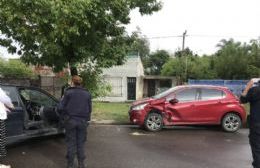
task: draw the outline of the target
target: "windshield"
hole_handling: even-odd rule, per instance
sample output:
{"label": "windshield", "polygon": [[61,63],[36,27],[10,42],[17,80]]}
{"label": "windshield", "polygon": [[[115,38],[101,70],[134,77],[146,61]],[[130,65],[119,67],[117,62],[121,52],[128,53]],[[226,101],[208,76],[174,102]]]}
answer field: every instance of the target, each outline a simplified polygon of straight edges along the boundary
{"label": "windshield", "polygon": [[179,86],[175,87],[169,89],[154,96],[151,98],[158,99],[165,97],[176,90],[180,88]]}

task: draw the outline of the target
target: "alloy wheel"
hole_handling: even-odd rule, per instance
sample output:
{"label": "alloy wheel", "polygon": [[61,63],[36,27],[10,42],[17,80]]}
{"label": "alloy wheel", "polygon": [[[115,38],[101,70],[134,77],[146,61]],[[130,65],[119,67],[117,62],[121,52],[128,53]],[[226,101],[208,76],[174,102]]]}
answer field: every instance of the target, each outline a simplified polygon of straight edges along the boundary
{"label": "alloy wheel", "polygon": [[229,113],[231,114],[227,114],[223,119],[222,124],[223,129],[228,132],[233,132],[237,131],[240,127],[241,125],[241,121],[240,117],[236,114],[235,114]]}
{"label": "alloy wheel", "polygon": [[152,113],[148,114],[148,115],[146,119],[145,126],[149,131],[158,131],[162,128],[163,124],[162,116],[160,114],[156,113]]}

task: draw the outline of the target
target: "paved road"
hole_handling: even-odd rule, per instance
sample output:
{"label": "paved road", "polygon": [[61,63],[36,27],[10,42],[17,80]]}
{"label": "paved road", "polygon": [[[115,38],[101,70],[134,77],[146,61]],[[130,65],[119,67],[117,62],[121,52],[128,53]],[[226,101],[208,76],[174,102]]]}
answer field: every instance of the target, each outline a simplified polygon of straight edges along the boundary
{"label": "paved road", "polygon": [[[157,133],[149,133],[132,126],[123,126],[93,125],[89,127],[89,138],[86,147],[89,168],[249,168],[251,163],[251,155],[247,137],[248,133],[248,129],[243,129],[234,134],[225,133],[218,129],[214,128],[203,128],[181,127],[169,128]],[[31,140],[9,147],[8,152],[8,156],[5,160],[5,163],[9,163],[15,168],[65,168],[65,146],[63,136],[51,137]]]}

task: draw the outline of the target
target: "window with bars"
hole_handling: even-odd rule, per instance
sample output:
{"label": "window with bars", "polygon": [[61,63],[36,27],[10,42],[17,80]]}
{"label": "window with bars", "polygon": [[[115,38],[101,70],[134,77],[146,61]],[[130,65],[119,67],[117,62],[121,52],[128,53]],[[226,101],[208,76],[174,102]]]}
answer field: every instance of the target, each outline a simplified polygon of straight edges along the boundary
{"label": "window with bars", "polygon": [[111,86],[111,91],[109,95],[107,96],[114,97],[121,97],[123,95],[122,88],[122,77],[105,77],[105,81],[107,81]]}

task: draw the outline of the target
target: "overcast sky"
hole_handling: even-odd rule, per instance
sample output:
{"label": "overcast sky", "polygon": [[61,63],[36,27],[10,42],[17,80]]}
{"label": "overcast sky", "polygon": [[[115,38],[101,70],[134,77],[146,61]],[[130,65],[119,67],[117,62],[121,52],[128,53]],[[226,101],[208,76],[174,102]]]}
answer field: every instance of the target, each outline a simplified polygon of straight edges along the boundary
{"label": "overcast sky", "polygon": [[[165,49],[171,52],[173,52],[182,47],[182,38],[177,36],[181,36],[186,29],[187,31],[187,36],[185,42],[185,46],[191,48],[196,54],[212,54],[217,50],[216,46],[219,41],[224,38],[227,39],[232,38],[237,41],[245,42],[249,42],[250,39],[257,39],[260,35],[260,23],[259,19],[260,15],[260,0],[162,0],[163,4],[162,10],[149,16],[142,16],[136,11],[131,12],[131,24],[127,26],[127,30],[129,33],[135,30],[137,26],[141,28],[142,33],[149,39],[152,52],[158,49]],[[2,48],[0,48],[0,53],[11,58]]]}
{"label": "overcast sky", "polygon": [[131,13],[132,22],[127,28],[128,32],[132,32],[138,25],[143,33],[149,38],[150,44],[152,51],[159,49],[165,49],[173,52],[182,47],[182,38],[177,36],[181,36],[186,29],[187,31],[187,36],[185,42],[185,46],[191,48],[195,53],[202,54],[212,54],[217,50],[216,46],[219,41],[224,38],[227,39],[232,38],[237,41],[248,42],[252,39],[257,39],[260,35],[260,23],[259,19],[260,15],[260,0],[162,0],[163,4],[163,9],[151,16],[140,16],[136,10]]}

